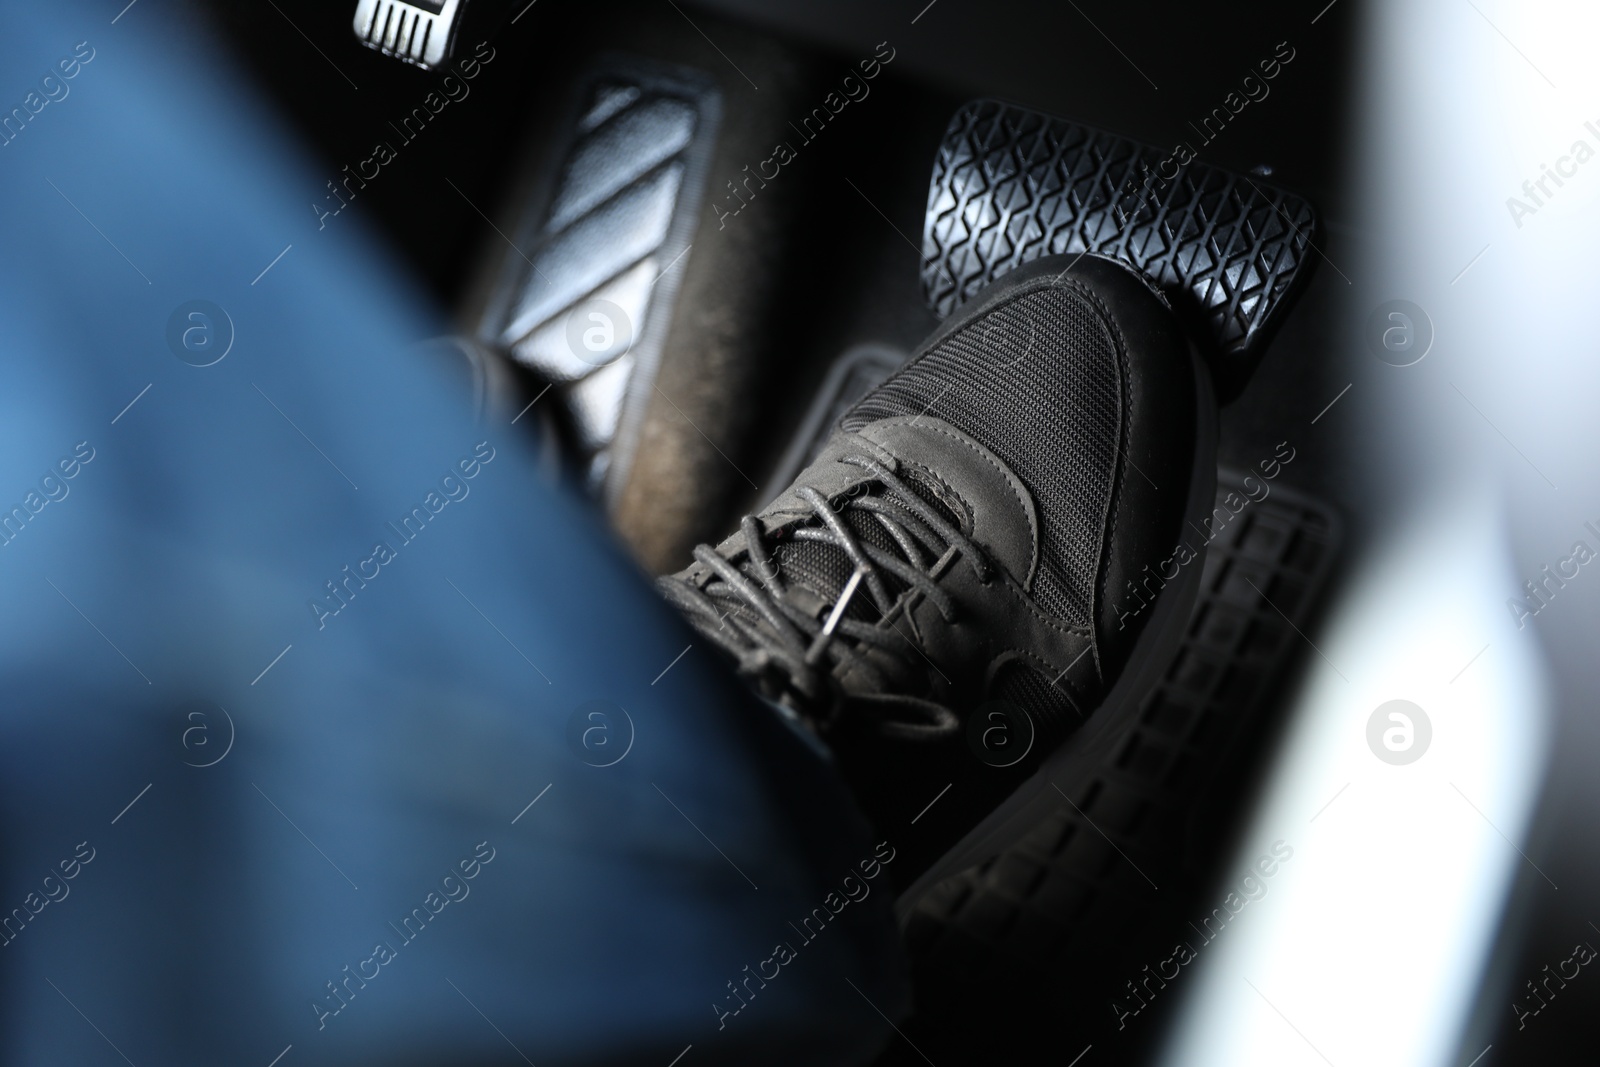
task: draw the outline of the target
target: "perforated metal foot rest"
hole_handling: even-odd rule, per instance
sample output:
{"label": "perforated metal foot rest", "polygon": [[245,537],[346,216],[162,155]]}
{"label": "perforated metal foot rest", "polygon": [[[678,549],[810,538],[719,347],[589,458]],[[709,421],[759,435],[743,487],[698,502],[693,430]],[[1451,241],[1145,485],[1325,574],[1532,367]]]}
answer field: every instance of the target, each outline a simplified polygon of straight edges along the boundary
{"label": "perforated metal foot rest", "polygon": [[[1189,898],[1205,899],[1211,871],[1230,838],[1231,826],[1210,824],[1201,805],[1230,749],[1262,727],[1278,705],[1285,670],[1307,648],[1296,627],[1304,628],[1328,577],[1340,540],[1340,525],[1332,510],[1277,483],[1262,483],[1258,475],[1250,481],[1258,496],[1266,484],[1270,495],[1248,504],[1212,534],[1200,593],[1183,646],[1163,678],[1142,703],[1139,719],[1099,773],[1087,781],[1058,783],[1083,815],[1063,801],[1056,813],[1010,850],[939,885],[913,907],[905,932],[922,981],[970,987],[988,977],[1043,973],[1068,986],[1087,979],[1090,993],[1120,996],[1121,956],[1139,952],[1140,929],[1168,947],[1184,932],[1183,916],[1206,911]],[[1218,508],[1229,492],[1245,495],[1241,473],[1219,471]],[[1157,912],[1171,911],[1170,922],[1151,922]]]}
{"label": "perforated metal foot rest", "polygon": [[948,127],[933,170],[923,234],[922,282],[928,305],[943,317],[1001,274],[1040,255],[1094,252],[1118,259],[1139,269],[1165,292],[1210,361],[1219,398],[1228,400],[1243,388],[1265,344],[1309,270],[1317,216],[1305,200],[1251,178],[1196,162],[1177,166],[1174,153],[1054,117],[993,101],[977,101],[960,108]]}

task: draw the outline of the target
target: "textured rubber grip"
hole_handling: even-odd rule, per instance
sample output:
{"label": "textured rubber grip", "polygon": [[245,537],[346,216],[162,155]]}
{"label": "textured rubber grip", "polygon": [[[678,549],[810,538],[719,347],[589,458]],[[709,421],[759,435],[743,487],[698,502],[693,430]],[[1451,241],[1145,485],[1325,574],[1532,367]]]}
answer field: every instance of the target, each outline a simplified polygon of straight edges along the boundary
{"label": "textured rubber grip", "polygon": [[[1206,531],[1210,540],[1198,599],[1180,653],[1144,699],[1137,723],[1094,776],[1061,784],[1064,800],[1053,814],[1002,854],[941,883],[918,902],[906,921],[906,934],[929,1037],[991,1007],[976,997],[1015,998],[1018,988],[1031,988],[1056,1003],[1084,1005],[1094,1029],[1113,1018],[1104,1005],[1128,993],[1120,983],[1162,949],[1190,936],[1188,922],[1220,899],[1214,887],[1253,778],[1240,744],[1272,731],[1285,708],[1285,684],[1298,660],[1311,654],[1299,630],[1311,624],[1343,543],[1342,521],[1330,506],[1279,483],[1268,487],[1259,476],[1222,468],[1218,473],[1216,515],[1238,500],[1239,516]],[[1015,1027],[1042,1040],[1068,1041],[1060,1015],[1019,1011]],[[1245,504],[1250,485],[1271,495]],[[946,1001],[962,1004],[968,1013],[948,1011]],[[1069,1040],[1100,1040],[1074,1031]]]}
{"label": "textured rubber grip", "polygon": [[1137,268],[1166,295],[1209,361],[1219,397],[1227,400],[1242,390],[1308,269],[1317,221],[1309,202],[1257,180],[1194,161],[1178,167],[1169,152],[1059,118],[989,99],[963,105],[948,126],[933,170],[923,233],[922,283],[928,304],[942,317],[1004,272],[1041,255],[1088,252],[1115,258]]}

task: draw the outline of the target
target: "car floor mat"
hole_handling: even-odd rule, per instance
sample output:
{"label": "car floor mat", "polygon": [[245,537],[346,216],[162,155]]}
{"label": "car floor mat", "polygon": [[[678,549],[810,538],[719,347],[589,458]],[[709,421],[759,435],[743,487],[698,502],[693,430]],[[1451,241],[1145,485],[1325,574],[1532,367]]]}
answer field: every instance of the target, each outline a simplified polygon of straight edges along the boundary
{"label": "car floor mat", "polygon": [[[1139,717],[1096,775],[1084,781],[1059,783],[1065,795],[1058,809],[1012,848],[937,885],[915,904],[905,923],[919,1009],[904,1029],[918,1045],[946,1048],[950,1062],[992,1062],[996,1053],[1047,1043],[1068,1060],[1086,1044],[1110,1042],[1153,1002],[1164,1008],[1177,1000],[1145,982],[1180,941],[1200,956],[1216,933],[1206,922],[1227,891],[1221,886],[1261,745],[1274,736],[1297,662],[1308,653],[1305,637],[1336,560],[1342,537],[1341,521],[1328,506],[1283,485],[1226,468],[1218,472],[1218,514],[1232,517],[1212,528],[1201,589],[1180,653],[1142,701]],[[974,1033],[969,1016],[975,1012],[1009,1017],[1003,1048],[988,1027]],[[1146,1017],[1123,1051],[1156,1040],[1161,1029]],[[882,1065],[917,1062],[891,1047]],[[1223,501],[1246,501],[1235,515]]]}

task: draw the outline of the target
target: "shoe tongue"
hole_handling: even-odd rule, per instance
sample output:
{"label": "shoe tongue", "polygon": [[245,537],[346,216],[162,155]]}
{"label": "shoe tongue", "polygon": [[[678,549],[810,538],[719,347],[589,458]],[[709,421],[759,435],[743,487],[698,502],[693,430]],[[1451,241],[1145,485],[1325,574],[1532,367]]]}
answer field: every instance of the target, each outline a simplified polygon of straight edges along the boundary
{"label": "shoe tongue", "polygon": [[[773,553],[773,562],[786,586],[801,588],[815,595],[822,610],[829,610],[841,595],[856,567],[843,548],[831,543],[809,540],[785,540]],[[899,547],[879,523],[868,514],[858,511],[848,511],[841,517],[859,541],[899,555]],[[843,617],[872,622],[880,617],[879,609],[871,604],[866,588],[858,588]],[[884,576],[892,594],[898,594],[901,583],[891,576]]]}

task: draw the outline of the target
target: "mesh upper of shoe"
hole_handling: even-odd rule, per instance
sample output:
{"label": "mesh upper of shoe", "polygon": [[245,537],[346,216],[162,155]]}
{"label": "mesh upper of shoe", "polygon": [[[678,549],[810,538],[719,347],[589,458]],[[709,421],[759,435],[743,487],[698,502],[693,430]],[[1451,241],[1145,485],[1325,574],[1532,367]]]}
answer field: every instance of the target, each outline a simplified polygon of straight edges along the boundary
{"label": "mesh upper of shoe", "polygon": [[[830,603],[839,595],[854,571],[855,565],[842,547],[823,541],[784,539],[772,545],[769,558],[786,585],[803,586]],[[902,558],[904,553],[876,517],[842,505],[841,519],[858,539]],[[908,473],[904,483],[924,503],[958,529],[965,525],[962,517],[954,512],[913,474]],[[847,608],[843,617],[875,623],[883,612],[865,596],[857,596]],[[742,617],[754,622],[755,613],[727,589],[713,584],[710,595],[726,599]],[[893,595],[903,592],[906,584],[893,575],[883,574],[880,579]],[[881,486],[871,489],[891,500],[902,500],[897,494],[883,492]],[[755,571],[747,561],[741,568],[753,576]]]}
{"label": "mesh upper of shoe", "polygon": [[1006,463],[1032,493],[1040,524],[1040,560],[1032,593],[1042,608],[1071,623],[1090,626],[1094,617],[1095,595],[1123,430],[1124,352],[1109,315],[1085,292],[1072,283],[1029,289],[992,308],[943,339],[863,399],[841,422],[841,429],[855,432],[880,419],[926,414],[944,420],[972,437]]}

